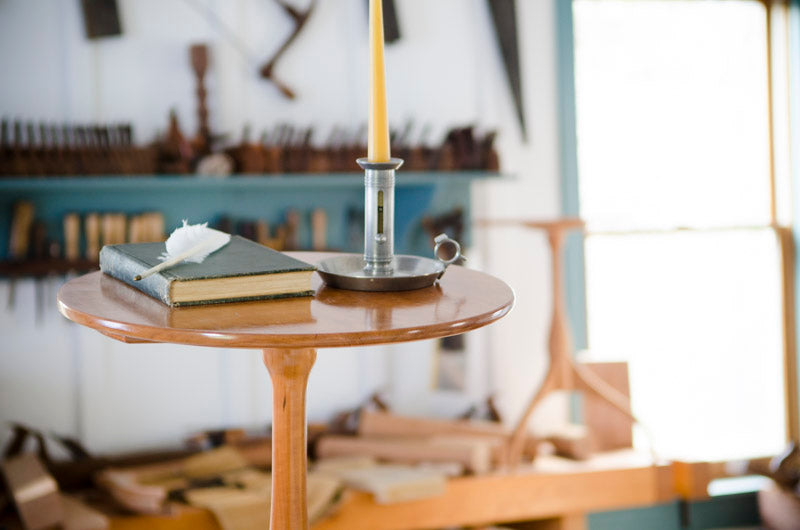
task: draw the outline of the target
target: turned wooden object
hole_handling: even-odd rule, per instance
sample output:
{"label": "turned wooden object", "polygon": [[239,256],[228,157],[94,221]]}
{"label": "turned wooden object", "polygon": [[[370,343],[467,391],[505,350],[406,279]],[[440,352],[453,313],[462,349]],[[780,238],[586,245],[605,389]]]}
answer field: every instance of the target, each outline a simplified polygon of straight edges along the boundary
{"label": "turned wooden object", "polygon": [[307,461],[306,416],[305,404],[308,376],[316,358],[316,350],[311,348],[297,349],[263,349],[263,359],[272,380],[273,392],[272,473],[274,483],[283,486],[271,488],[271,528],[308,528],[308,510],[296,510],[295,506],[304,506],[307,498],[306,478],[307,472],[306,465]]}
{"label": "turned wooden object", "polygon": [[480,224],[496,226],[517,226],[546,231],[551,255],[552,271],[552,312],[549,335],[548,346],[550,364],[541,387],[535,392],[517,423],[509,442],[508,463],[511,467],[518,465],[523,454],[528,422],[535,408],[552,392],[579,390],[591,393],[604,400],[635,421],[627,397],[575,360],[572,355],[572,343],[566,308],[563,272],[563,248],[567,233],[573,230],[583,230],[585,224],[580,218],[565,218],[551,221],[509,220],[485,221]]}
{"label": "turned wooden object", "polygon": [[97,261],[100,249],[100,223],[101,225],[100,217],[98,213],[93,212],[86,214],[84,220],[85,240],[86,244],[85,253],[85,258],[89,260]]}
{"label": "turned wooden object", "polygon": [[68,213],[63,217],[64,245],[64,257],[70,261],[77,261],[80,257],[80,216],[76,213]]}
{"label": "turned wooden object", "polygon": [[201,155],[209,153],[211,146],[211,134],[208,122],[208,110],[206,101],[207,93],[205,87],[204,80],[208,66],[208,46],[204,44],[191,45],[190,52],[190,57],[193,72],[195,76],[196,88],[198,124],[198,132],[193,142],[196,155]]}

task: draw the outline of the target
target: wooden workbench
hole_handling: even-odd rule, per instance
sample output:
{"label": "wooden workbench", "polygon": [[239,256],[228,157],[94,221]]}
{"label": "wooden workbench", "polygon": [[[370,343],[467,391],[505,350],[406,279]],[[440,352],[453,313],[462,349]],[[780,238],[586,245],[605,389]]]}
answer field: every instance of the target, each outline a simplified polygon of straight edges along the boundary
{"label": "wooden workbench", "polygon": [[[445,495],[421,500],[383,505],[375,503],[371,494],[347,490],[340,504],[331,515],[313,525],[311,530],[404,530],[452,527],[478,527],[494,523],[545,520],[547,530],[582,530],[586,528],[586,513],[641,507],[667,502],[680,497],[675,470],[681,465],[684,473],[691,475],[694,465],[666,463],[652,465],[647,457],[626,451],[598,455],[583,463],[552,457],[540,457],[535,464],[512,472],[449,479]],[[111,530],[137,530],[145,528],[160,530],[220,530],[211,513],[200,508],[184,507],[176,517],[159,517],[143,516],[112,519]]]}
{"label": "wooden workbench", "polygon": [[511,472],[451,479],[443,496],[409,502],[383,505],[376,504],[369,493],[348,492],[342,504],[334,514],[313,526],[313,530],[342,530],[346,529],[397,530],[427,529],[457,526],[477,527],[494,523],[550,519],[548,527],[576,530],[585,528],[585,515],[592,512],[651,505],[671,500],[676,497],[672,464],[651,465],[647,458],[626,451],[601,455],[585,462],[576,462],[554,457],[540,457],[534,465]]}

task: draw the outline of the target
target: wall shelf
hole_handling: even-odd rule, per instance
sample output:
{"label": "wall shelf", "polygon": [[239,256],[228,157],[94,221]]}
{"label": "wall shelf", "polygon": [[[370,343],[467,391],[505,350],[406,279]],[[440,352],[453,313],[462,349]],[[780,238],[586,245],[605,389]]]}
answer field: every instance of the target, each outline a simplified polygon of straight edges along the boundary
{"label": "wall shelf", "polygon": [[0,277],[29,277],[40,278],[52,275],[62,275],[74,272],[78,274],[100,269],[97,261],[83,259],[72,261],[64,259],[33,259],[23,261],[4,261],[0,262]]}
{"label": "wall shelf", "polygon": [[[222,178],[210,177],[199,177],[192,175],[136,175],[82,176],[0,177],[0,192],[41,191],[54,192],[58,191],[115,190],[158,191],[197,189],[198,190],[250,190],[297,189],[319,187],[346,188],[363,186],[363,173],[338,173],[330,174],[308,173],[291,173],[287,174],[239,175]],[[480,171],[434,172],[401,172],[397,174],[396,186],[400,188],[411,186],[446,184],[467,184],[472,181],[490,178],[500,178],[500,174]]]}
{"label": "wall shelf", "polygon": [[[310,212],[323,207],[328,217],[328,247],[351,252],[362,250],[363,244],[363,173],[293,174],[238,175],[225,178],[199,177],[192,175],[145,175],[0,177],[0,261],[6,258],[12,207],[17,200],[27,200],[34,204],[37,219],[44,220],[50,240],[62,241],[62,219],[67,213],[112,212],[136,214],[148,211],[162,211],[168,231],[178,226],[183,218],[193,222],[214,221],[225,215],[234,222],[264,219],[273,227],[284,221],[287,210],[296,209],[301,217],[299,240],[302,249],[310,246]],[[430,239],[421,226],[420,219],[461,208],[467,222],[470,217],[470,184],[476,180],[501,179],[501,174],[480,171],[427,172],[400,172],[397,177],[395,227],[396,233],[395,252],[427,256],[431,251]],[[468,221],[462,242],[469,245],[471,237]],[[7,275],[9,271],[0,270],[0,275]]]}

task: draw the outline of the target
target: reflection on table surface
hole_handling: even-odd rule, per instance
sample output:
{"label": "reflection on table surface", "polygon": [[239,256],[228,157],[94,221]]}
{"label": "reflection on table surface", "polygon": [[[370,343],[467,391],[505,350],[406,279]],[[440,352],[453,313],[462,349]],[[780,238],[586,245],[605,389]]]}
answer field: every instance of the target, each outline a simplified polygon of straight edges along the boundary
{"label": "reflection on table surface", "polygon": [[[411,291],[389,292],[365,292],[336,289],[324,285],[315,273],[312,280],[315,296],[172,308],[124,283],[98,271],[72,280],[63,286],[59,294],[59,306],[64,315],[77,322],[114,336],[153,341],[215,346],[246,347],[327,347],[387,343],[441,337],[461,333],[487,324],[504,316],[511,308],[514,298],[512,290],[503,282],[487,274],[452,265],[434,286]],[[325,254],[302,253],[309,263],[317,260],[307,259]]]}

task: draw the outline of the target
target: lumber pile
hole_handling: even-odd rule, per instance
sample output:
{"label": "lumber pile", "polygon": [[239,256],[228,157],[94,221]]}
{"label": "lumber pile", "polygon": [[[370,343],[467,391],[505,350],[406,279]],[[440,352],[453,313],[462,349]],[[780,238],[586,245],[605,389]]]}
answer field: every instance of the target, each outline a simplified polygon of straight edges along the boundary
{"label": "lumber pile", "polygon": [[[14,469],[15,461],[7,461],[3,471],[13,491],[25,491],[26,484],[47,472],[54,485],[35,501],[48,508],[39,510],[25,496],[11,495],[19,515],[28,518],[29,528],[58,522],[69,528],[69,520],[81,520],[80,527],[108,527],[108,514],[122,511],[142,517],[159,518],[187,510],[204,513],[225,530],[266,526],[271,492],[271,439],[263,436],[249,436],[242,428],[202,432],[189,438],[187,449],[154,455],[94,458],[81,449],[69,466],[46,459],[38,467],[34,461],[20,460],[20,470]],[[309,520],[313,522],[332,512],[354,495],[345,489],[369,493],[377,504],[390,504],[437,497],[447,498],[449,478],[471,475],[480,481],[508,468],[510,432],[495,414],[493,420],[420,418],[395,414],[375,395],[367,404],[337,415],[330,424],[312,423],[308,426],[309,471],[307,484]],[[589,421],[585,426],[574,425],[541,440],[529,435],[522,446],[529,462],[548,442],[551,452],[585,460],[599,447]],[[117,512],[104,512],[105,504],[87,506],[78,499],[63,496],[59,489],[85,488],[93,483],[104,492],[104,503]],[[18,450],[31,432],[19,425],[12,446]],[[627,440],[608,439],[607,444],[627,444]],[[66,445],[78,442],[64,439]]]}
{"label": "lumber pile", "polygon": [[503,464],[508,433],[500,423],[472,420],[446,420],[418,418],[398,415],[385,411],[362,410],[359,416],[358,425],[355,436],[330,434],[319,437],[316,447],[316,455],[321,458],[349,456],[369,456],[381,461],[404,464],[451,463],[459,465],[465,472],[475,474],[485,473]]}

